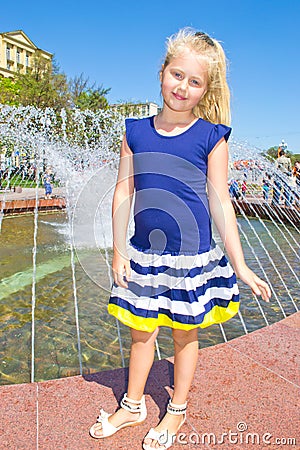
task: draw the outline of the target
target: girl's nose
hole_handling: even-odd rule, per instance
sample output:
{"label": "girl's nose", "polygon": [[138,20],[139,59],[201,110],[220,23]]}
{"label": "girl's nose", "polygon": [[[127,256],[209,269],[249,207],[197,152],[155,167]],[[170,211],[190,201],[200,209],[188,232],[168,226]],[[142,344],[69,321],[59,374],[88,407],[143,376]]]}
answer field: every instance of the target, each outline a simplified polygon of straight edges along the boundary
{"label": "girl's nose", "polygon": [[188,81],[187,79],[183,79],[183,81],[182,79],[179,85],[179,87],[182,91],[186,91],[188,86]]}

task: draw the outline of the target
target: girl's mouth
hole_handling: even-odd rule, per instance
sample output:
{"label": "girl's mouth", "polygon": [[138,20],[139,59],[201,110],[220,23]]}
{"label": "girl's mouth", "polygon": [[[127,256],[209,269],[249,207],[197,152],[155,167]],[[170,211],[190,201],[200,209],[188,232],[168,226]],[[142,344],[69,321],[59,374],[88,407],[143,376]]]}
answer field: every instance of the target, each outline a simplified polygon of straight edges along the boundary
{"label": "girl's mouth", "polygon": [[173,92],[173,96],[178,100],[186,100],[186,98],[178,94]]}

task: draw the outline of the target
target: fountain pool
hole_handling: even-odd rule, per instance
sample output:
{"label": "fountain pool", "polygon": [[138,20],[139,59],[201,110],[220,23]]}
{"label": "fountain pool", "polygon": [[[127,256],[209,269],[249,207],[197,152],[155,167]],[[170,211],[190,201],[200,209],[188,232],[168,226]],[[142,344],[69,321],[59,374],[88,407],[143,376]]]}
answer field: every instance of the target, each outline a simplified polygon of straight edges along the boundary
{"label": "fountain pool", "polygon": [[[35,335],[35,380],[39,381],[79,374],[80,370],[76,335],[71,264],[68,237],[68,219],[65,212],[47,213],[40,213],[38,220],[36,284]],[[0,346],[1,350],[0,383],[4,384],[29,382],[31,367],[31,342],[32,260],[32,238],[34,230],[33,214],[4,218],[0,238],[0,255],[2,279],[0,283]],[[80,249],[80,259],[75,258],[78,309],[81,341],[82,373],[89,373],[101,370],[120,367],[128,362],[130,342],[129,330],[120,323],[120,334],[122,345],[121,355],[116,320],[107,313],[107,308],[109,281],[107,265],[100,262],[99,251],[91,248]],[[258,243],[249,222],[267,246],[273,261],[287,283],[295,303],[300,300],[299,286],[284,262],[280,253],[258,220],[252,219],[248,221],[240,217],[239,225],[245,234],[271,280],[286,316],[295,312],[295,308],[269,260]],[[248,332],[267,325],[249,289],[240,283],[241,297],[241,313]],[[199,345],[203,347],[223,342],[223,337],[219,326],[213,326],[199,332]],[[173,355],[171,334],[168,329],[162,327],[158,340],[159,351],[162,358]],[[269,304],[260,302],[269,325],[283,318],[282,312],[274,297]],[[240,317],[237,316],[223,326],[227,339],[232,339],[245,333]],[[241,237],[246,257],[250,265],[259,273],[259,268],[242,233]],[[279,232],[272,222],[265,223],[275,240],[285,246]],[[292,250],[285,248],[285,253],[294,270],[298,270],[298,261]],[[291,229],[292,234],[297,238],[297,232]],[[109,259],[112,254],[108,251]]]}

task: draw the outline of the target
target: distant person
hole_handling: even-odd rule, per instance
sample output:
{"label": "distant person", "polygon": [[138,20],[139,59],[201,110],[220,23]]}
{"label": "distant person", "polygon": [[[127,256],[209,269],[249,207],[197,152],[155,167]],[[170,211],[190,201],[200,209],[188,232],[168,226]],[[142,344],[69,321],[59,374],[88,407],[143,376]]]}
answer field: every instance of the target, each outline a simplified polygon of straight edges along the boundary
{"label": "distant person", "polygon": [[266,176],[263,180],[262,188],[263,192],[263,195],[265,202],[268,202],[269,198],[269,193],[271,185],[271,183],[270,176],[266,175]]}
{"label": "distant person", "polygon": [[282,186],[279,178],[275,175],[274,174],[273,184],[273,188],[272,203],[271,201],[272,206],[276,206],[280,205],[281,194],[281,190]]}
{"label": "distant person", "polygon": [[232,198],[239,199],[241,194],[240,195],[239,186],[237,180],[233,179],[234,180],[231,180],[229,188],[229,193]]}
{"label": "distant person", "polygon": [[286,175],[289,176],[291,175],[292,165],[290,158],[286,156],[285,150],[281,149],[279,152],[279,156],[276,161],[275,164],[276,168]]}
{"label": "distant person", "polygon": [[300,161],[296,161],[292,170],[292,183],[291,183],[293,187],[293,199],[295,203],[295,206],[298,207],[300,206]]}
{"label": "distant person", "polygon": [[28,176],[29,180],[33,180],[32,181],[36,179],[36,167],[33,165],[31,165],[28,171]]}
{"label": "distant person", "polygon": [[247,183],[245,179],[244,179],[242,183],[241,190],[242,192],[242,196],[245,198],[247,190]]}
{"label": "distant person", "polygon": [[288,145],[284,140],[283,138],[279,146],[278,147],[278,158],[279,156],[279,152],[282,150],[286,151],[288,147]]}
{"label": "distant person", "polygon": [[[283,189],[283,193],[285,204],[285,206],[290,206],[290,201],[291,189],[288,180],[285,178],[291,176],[292,166],[290,158],[286,156],[285,150],[281,149],[279,152],[279,156],[276,161],[275,164],[277,171],[275,174],[274,179],[273,199],[272,202],[274,204],[280,204],[280,200]],[[284,176],[279,173],[281,172]]]}
{"label": "distant person", "polygon": [[2,171],[2,165],[0,168],[0,189],[4,189],[2,187],[2,180],[4,173],[4,168]]}
{"label": "distant person", "polygon": [[292,173],[292,174],[295,178],[296,185],[299,189],[300,187],[300,161],[296,161],[293,168]]}
{"label": "distant person", "polygon": [[46,171],[46,172],[43,179],[45,191],[45,199],[51,199],[52,190],[51,179],[51,175],[50,171]]}

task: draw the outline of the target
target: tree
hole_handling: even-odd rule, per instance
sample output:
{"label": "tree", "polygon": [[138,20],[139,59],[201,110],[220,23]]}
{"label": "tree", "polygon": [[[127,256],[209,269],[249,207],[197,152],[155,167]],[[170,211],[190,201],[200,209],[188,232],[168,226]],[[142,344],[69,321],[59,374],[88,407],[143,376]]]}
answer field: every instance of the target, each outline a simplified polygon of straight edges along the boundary
{"label": "tree", "polygon": [[69,88],[71,96],[71,104],[76,107],[82,110],[88,109],[94,112],[100,109],[108,109],[108,101],[106,97],[111,88],[105,88],[101,85],[97,87],[94,82],[94,84],[90,86],[89,83],[89,78],[85,78],[83,74],[79,75],[70,80],[69,84]]}
{"label": "tree", "polygon": [[85,91],[89,88],[88,84],[89,80],[89,78],[84,78],[84,76],[82,72],[80,75],[70,79],[69,84],[69,88],[71,95],[71,99],[74,104],[73,106],[75,106],[76,99]]}
{"label": "tree", "polygon": [[52,107],[55,111],[68,107],[70,97],[68,89],[67,77],[62,73],[60,73],[57,64],[45,59],[38,51],[33,59],[33,63],[28,73],[24,74],[18,73],[15,77],[17,85],[20,87],[19,94],[19,103],[24,106],[31,105],[43,109],[47,107]]}
{"label": "tree", "polygon": [[20,103],[19,99],[20,87],[19,83],[9,78],[0,77],[0,104],[7,104],[13,106],[18,106]]}
{"label": "tree", "polygon": [[291,159],[292,165],[294,165],[296,161],[300,161],[300,155],[299,153],[297,154],[293,154],[291,155]]}
{"label": "tree", "polygon": [[264,153],[263,154],[265,157],[271,161],[275,161],[273,160],[277,159],[278,153],[278,146],[274,146],[272,147],[271,147]]}
{"label": "tree", "polygon": [[48,107],[53,108],[56,112],[60,112],[62,108],[67,109],[76,107],[82,110],[89,110],[96,112],[101,109],[107,109],[109,105],[106,96],[111,88],[105,88],[101,85],[89,84],[89,79],[82,74],[68,81],[66,75],[60,72],[58,65],[54,62],[46,59],[37,51],[31,66],[26,74],[16,73],[14,79],[0,77],[0,104],[6,104],[18,106],[34,106],[43,109]]}
{"label": "tree", "polygon": [[129,101],[123,100],[119,100],[117,103],[117,109],[120,113],[126,117],[131,116],[138,116],[140,113],[140,107],[142,103],[142,102],[133,103]]}

